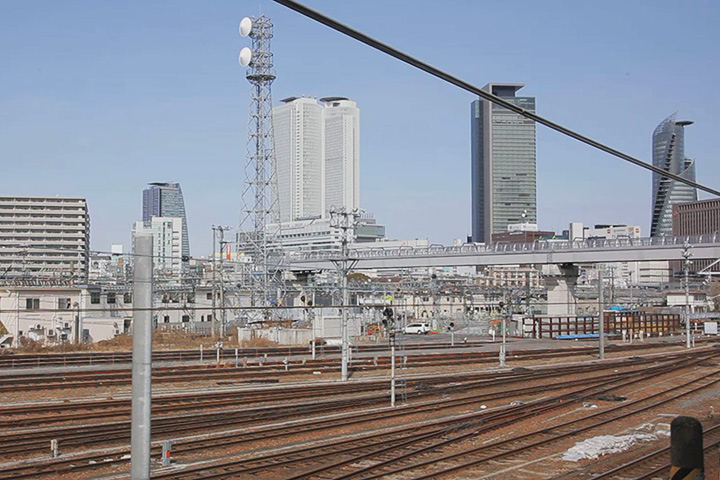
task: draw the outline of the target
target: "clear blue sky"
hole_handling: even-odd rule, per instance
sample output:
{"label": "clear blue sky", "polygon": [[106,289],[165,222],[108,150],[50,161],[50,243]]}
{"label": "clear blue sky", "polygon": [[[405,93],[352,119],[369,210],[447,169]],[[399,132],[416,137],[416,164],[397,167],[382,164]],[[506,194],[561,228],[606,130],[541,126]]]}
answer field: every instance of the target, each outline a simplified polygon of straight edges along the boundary
{"label": "clear blue sky", "polygon": [[[180,181],[186,199],[192,255],[206,255],[211,247],[211,224],[239,225],[249,90],[236,54],[249,41],[237,35],[237,23],[245,15],[268,14],[275,24],[274,50],[277,79],[272,88],[275,102],[290,95],[347,96],[357,101],[361,110],[361,204],[386,226],[390,238],[427,238],[436,243],[447,243],[470,233],[470,103],[474,97],[268,1],[61,1],[3,0],[0,4],[0,191],[4,194],[70,195],[87,197],[91,214],[91,248],[106,251],[113,242],[129,244],[131,223],[141,218],[141,192],[148,181]],[[697,122],[686,131],[686,155],[697,159],[698,181],[720,189],[720,155],[716,144],[720,125],[720,93],[714,82],[720,77],[720,2],[663,0],[555,1],[308,0],[307,4],[479,86],[491,81],[524,81],[523,94],[537,97],[538,113],[651,162],[651,134],[656,125],[673,112]],[[570,222],[639,224],[649,234],[651,174],[538,126],[537,145],[539,227],[561,230]]]}

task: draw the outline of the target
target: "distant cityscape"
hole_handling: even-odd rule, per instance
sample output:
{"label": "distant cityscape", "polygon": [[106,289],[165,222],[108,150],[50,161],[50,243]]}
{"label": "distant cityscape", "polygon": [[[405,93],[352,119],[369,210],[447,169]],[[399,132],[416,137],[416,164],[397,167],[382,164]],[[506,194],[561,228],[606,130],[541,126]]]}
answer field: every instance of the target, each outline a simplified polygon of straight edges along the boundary
{"label": "distant cityscape", "polygon": [[[215,324],[217,301],[223,307],[257,306],[253,290],[263,271],[258,256],[282,258],[296,254],[358,252],[382,249],[430,249],[428,239],[388,239],[385,226],[361,206],[360,105],[349,97],[333,96],[324,97],[292,96],[273,106],[265,119],[260,105],[254,121],[273,134],[249,132],[248,139],[262,153],[250,154],[247,187],[258,203],[244,207],[263,227],[237,229],[233,240],[224,238],[225,226],[213,245],[191,246],[185,202],[180,184],[166,179],[150,182],[142,192],[142,212],[131,231],[152,233],[157,303],[187,306],[187,310],[169,309],[154,316],[158,324],[186,324],[202,329]],[[0,196],[0,281],[6,288],[0,294],[0,321],[10,337],[30,336],[47,341],[62,341],[75,334],[90,342],[128,331],[131,325],[133,248],[114,243],[109,253],[90,250],[91,212],[85,197],[25,196]],[[353,301],[359,308],[384,306],[386,298],[403,299],[400,309],[405,319],[428,318],[435,327],[459,315],[467,323],[473,318],[486,322],[510,300],[522,297],[523,315],[572,315],[597,313],[598,268],[603,269],[611,293],[609,302],[652,308],[678,308],[677,299],[671,300],[682,265],[666,260],[638,260],[603,264],[579,264],[570,269],[551,265],[477,266],[362,271],[356,279]],[[479,97],[471,103],[471,215],[468,232],[457,232],[457,245],[536,244],[626,240],[631,243],[644,237],[639,225],[625,225],[621,217],[588,227],[569,218],[567,231],[557,232],[540,228],[537,200],[536,122]],[[720,230],[720,199],[698,201],[696,189],[655,172],[651,187],[650,238],[717,235]],[[339,280],[335,272],[286,270],[274,296],[259,299],[274,305],[333,305],[337,300]],[[660,123],[651,136],[653,166],[694,182],[696,163],[685,156],[684,128],[694,122],[679,120],[674,113]],[[536,112],[536,97],[517,95],[524,83],[487,83],[482,89],[530,112]],[[701,312],[715,308],[701,277],[693,290],[692,311]],[[247,80],[269,90],[275,74],[257,75],[258,64],[249,63]],[[720,271],[717,260],[703,259],[693,263],[690,271],[708,274]],[[354,333],[360,334],[378,313],[367,309],[354,317]],[[238,310],[228,321],[246,324],[252,320]],[[270,48],[255,33],[253,48]],[[265,208],[266,196],[274,196]],[[554,302],[559,291],[563,300]]]}

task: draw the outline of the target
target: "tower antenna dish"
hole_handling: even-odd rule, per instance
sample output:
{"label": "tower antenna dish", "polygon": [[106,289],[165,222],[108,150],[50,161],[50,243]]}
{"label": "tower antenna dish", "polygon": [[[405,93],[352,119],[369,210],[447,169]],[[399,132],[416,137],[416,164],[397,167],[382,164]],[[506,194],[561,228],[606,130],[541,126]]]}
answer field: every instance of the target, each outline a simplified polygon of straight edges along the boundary
{"label": "tower antenna dish", "polygon": [[241,50],[238,57],[238,61],[241,66],[246,67],[248,66],[252,58],[252,51],[249,47],[245,47],[241,49]]}
{"label": "tower antenna dish", "polygon": [[249,17],[245,17],[240,21],[239,28],[239,34],[243,37],[247,37],[250,33],[252,29],[252,21]]}

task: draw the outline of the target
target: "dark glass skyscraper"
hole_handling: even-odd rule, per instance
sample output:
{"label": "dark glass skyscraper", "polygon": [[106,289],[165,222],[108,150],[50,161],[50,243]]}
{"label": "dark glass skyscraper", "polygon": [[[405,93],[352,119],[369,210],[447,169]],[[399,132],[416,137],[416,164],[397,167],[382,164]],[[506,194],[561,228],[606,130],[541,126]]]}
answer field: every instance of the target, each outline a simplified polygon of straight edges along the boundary
{"label": "dark glass skyscraper", "polygon": [[[471,103],[472,199],[472,241],[490,243],[493,233],[506,232],[509,224],[528,223],[537,223],[536,150],[535,122],[481,98]],[[517,97],[516,92],[523,87],[523,83],[488,83],[483,89],[531,112],[535,112],[535,97]]]}
{"label": "dark glass skyscraper", "polygon": [[190,254],[186,215],[182,191],[178,183],[171,183],[155,182],[148,184],[148,188],[143,191],[143,222],[150,222],[153,217],[178,217],[182,219],[182,256],[187,258]]}
{"label": "dark glass skyscraper", "polygon": [[[676,121],[677,112],[660,123],[653,133],[653,165],[671,173],[692,181],[696,180],[694,160],[685,157],[684,148],[684,127],[693,123],[692,121]],[[672,236],[672,205],[697,201],[697,190],[690,186],[676,181],[657,173],[652,174],[652,204],[651,237],[666,236]]]}

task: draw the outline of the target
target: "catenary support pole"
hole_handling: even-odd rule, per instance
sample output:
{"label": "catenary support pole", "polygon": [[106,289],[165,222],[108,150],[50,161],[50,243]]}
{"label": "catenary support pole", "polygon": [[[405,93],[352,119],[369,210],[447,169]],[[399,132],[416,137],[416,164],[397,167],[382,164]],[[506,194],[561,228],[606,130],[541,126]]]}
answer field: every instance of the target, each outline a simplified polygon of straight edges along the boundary
{"label": "catenary support pole", "polygon": [[604,276],[602,266],[598,270],[598,314],[599,336],[599,359],[605,359],[605,343],[604,320]]}
{"label": "catenary support pole", "polygon": [[152,233],[135,233],[135,254],[133,296],[134,302],[133,325],[132,388],[131,439],[131,480],[145,480],[150,478],[151,405],[151,366],[152,344],[152,274],[153,270]]}

